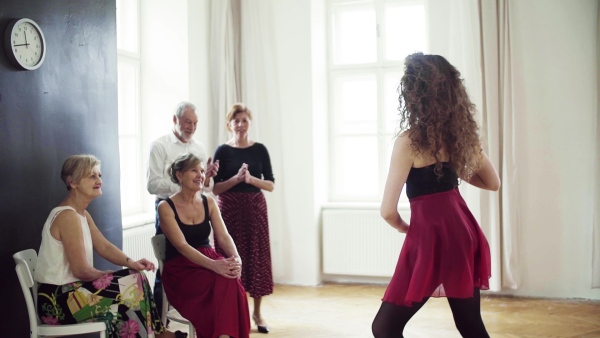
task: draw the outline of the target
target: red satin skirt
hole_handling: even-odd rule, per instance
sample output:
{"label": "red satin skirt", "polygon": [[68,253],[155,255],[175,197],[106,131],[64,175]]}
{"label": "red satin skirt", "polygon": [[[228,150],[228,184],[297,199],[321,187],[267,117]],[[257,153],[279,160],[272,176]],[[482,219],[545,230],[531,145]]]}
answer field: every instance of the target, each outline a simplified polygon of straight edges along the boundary
{"label": "red satin skirt", "polygon": [[[211,270],[202,267],[182,256],[179,256],[165,263],[162,276],[163,287],[170,304],[185,318],[193,324],[197,332],[197,338],[213,338],[223,334],[238,338],[248,338],[250,331],[250,319],[246,293],[239,279],[230,279],[217,274]],[[202,247],[196,249],[206,256],[213,259],[223,259],[212,247]]]}
{"label": "red satin skirt", "polygon": [[476,287],[485,290],[489,289],[489,279],[491,275],[491,262],[489,245],[480,227],[457,189],[448,191],[420,196],[410,199],[411,214],[410,225],[400,255],[395,272],[382,300],[391,303],[402,306],[411,306],[413,302],[419,302],[428,297],[471,298]]}

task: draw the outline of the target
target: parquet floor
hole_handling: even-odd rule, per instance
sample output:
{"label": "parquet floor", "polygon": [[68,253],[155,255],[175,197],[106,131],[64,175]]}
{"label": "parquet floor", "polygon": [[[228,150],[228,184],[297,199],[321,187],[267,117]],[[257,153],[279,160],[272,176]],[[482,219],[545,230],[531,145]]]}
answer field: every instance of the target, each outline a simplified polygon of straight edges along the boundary
{"label": "parquet floor", "polygon": [[[379,306],[385,287],[370,285],[356,285],[327,284],[317,287],[305,287],[277,285],[274,294],[263,298],[263,315],[269,324],[271,332],[267,335],[256,332],[256,326],[252,326],[251,338],[285,338],[356,337],[361,338],[372,337],[370,326]],[[600,337],[600,301],[555,300],[505,297],[482,294],[482,315],[490,336],[494,338],[541,337]],[[450,309],[445,298],[432,298],[410,321],[405,331],[405,336],[417,338],[433,337],[454,338],[460,336],[454,325]],[[175,327],[185,332],[186,327]]]}

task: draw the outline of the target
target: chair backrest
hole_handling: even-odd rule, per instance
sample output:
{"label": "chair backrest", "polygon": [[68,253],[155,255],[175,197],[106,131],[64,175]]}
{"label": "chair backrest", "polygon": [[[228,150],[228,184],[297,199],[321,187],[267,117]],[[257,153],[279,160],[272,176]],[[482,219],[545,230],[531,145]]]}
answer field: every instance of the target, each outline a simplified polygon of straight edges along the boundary
{"label": "chair backrest", "polygon": [[162,273],[163,266],[166,255],[166,238],[164,234],[160,234],[153,236],[151,240],[155,257],[157,258],[159,265],[159,271]]}
{"label": "chair backrest", "polygon": [[[189,326],[189,337],[196,337],[194,325],[186,319],[179,316],[177,317],[168,316],[169,303],[164,290],[164,284],[161,289],[162,296],[162,300],[161,319],[163,325],[167,326],[167,318],[173,321],[180,323],[185,324]],[[154,254],[158,261],[159,265],[159,270],[162,276],[164,262],[166,255],[166,238],[164,234],[160,234],[152,237],[151,241],[152,243]]]}
{"label": "chair backrest", "polygon": [[[151,240],[155,257],[157,258],[159,266],[159,270],[162,276],[163,271],[163,267],[164,261],[166,254],[166,238],[164,234],[160,234],[153,236]],[[161,295],[162,301],[161,318],[163,325],[167,325],[167,315],[169,304],[166,295],[164,291],[164,285],[162,288]]]}
{"label": "chair backrest", "polygon": [[27,307],[30,325],[31,337],[38,337],[38,326],[40,323],[36,310],[37,306],[37,284],[33,278],[34,273],[37,262],[37,253],[33,248],[14,253],[13,258],[16,264],[16,271],[25,299]]}

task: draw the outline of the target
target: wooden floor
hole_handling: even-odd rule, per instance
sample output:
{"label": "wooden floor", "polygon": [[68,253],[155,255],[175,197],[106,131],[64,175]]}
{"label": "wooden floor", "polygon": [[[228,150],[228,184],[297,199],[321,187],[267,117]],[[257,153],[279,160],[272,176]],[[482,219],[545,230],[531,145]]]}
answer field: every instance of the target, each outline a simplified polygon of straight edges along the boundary
{"label": "wooden floor", "polygon": [[[370,326],[379,306],[385,288],[383,286],[327,284],[319,287],[304,287],[277,285],[274,294],[263,298],[263,315],[270,327],[270,333],[266,335],[256,332],[256,326],[252,325],[251,338],[297,337],[302,338],[335,337],[372,337]],[[489,333],[492,338],[539,337],[600,337],[600,301],[555,300],[505,297],[482,294],[482,316]],[[438,337],[451,338],[460,336],[454,325],[449,307],[445,298],[432,298],[413,318],[406,327],[405,337]],[[171,328],[186,331],[186,327],[173,324]]]}

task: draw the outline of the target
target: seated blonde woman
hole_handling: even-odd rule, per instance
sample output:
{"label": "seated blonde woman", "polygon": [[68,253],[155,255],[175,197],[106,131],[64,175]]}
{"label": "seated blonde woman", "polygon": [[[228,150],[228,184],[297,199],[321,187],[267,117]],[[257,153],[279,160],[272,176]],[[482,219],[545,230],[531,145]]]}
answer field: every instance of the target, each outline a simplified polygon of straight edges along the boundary
{"label": "seated blonde woman", "polygon": [[[42,240],[37,262],[34,279],[39,283],[38,292],[38,314],[44,323],[56,325],[95,321],[105,322],[107,326],[108,338],[129,337],[185,338],[188,334],[180,332],[170,332],[162,325],[145,274],[138,272],[145,270],[155,270],[154,264],[146,259],[133,260],[106,239],[98,229],[86,208],[93,199],[102,195],[102,183],[100,167],[100,161],[92,155],[75,155],[67,158],[62,167],[61,176],[67,187],[68,195],[60,204],[51,211],[42,231]],[[93,251],[111,263],[127,268],[119,271],[98,270],[93,267]]]}
{"label": "seated blonde woman", "polygon": [[[160,203],[158,207],[161,228],[166,237],[166,257],[162,277],[163,287],[171,305],[195,326],[198,338],[232,337],[239,338],[248,338],[250,329],[249,310],[245,291],[240,280],[242,264],[235,245],[225,226],[215,200],[202,194],[205,177],[205,171],[201,160],[193,154],[184,154],[175,159],[170,168],[171,180],[180,186],[181,190]],[[208,238],[212,229],[227,258],[217,253],[210,245]]]}

